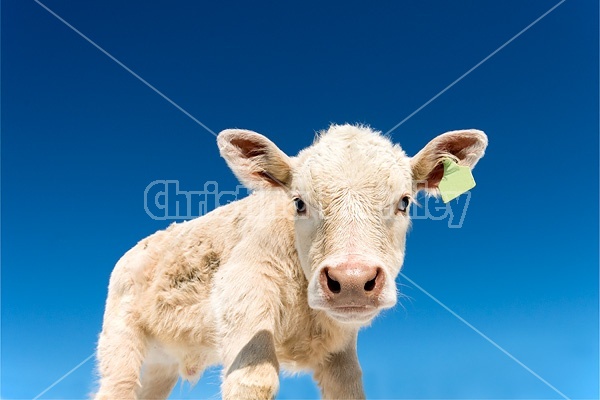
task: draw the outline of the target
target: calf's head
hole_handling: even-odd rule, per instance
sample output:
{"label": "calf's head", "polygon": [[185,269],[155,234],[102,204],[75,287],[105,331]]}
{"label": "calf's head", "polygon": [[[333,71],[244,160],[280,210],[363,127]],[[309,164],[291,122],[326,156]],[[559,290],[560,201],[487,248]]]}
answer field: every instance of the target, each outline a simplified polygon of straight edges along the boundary
{"label": "calf's head", "polygon": [[252,189],[284,189],[289,195],[290,212],[295,214],[296,247],[302,268],[308,280],[308,300],[310,307],[324,311],[338,322],[357,325],[367,324],[382,309],[391,307],[396,303],[397,295],[395,280],[404,261],[406,233],[410,224],[408,210],[417,191],[424,190],[434,193],[443,175],[442,159],[450,158],[462,165],[473,167],[482,156],[487,145],[487,138],[483,132],[476,130],[451,131],[434,139],[412,158],[407,156],[399,145],[392,144],[389,139],[367,127],[348,125],[333,125],[326,131],[321,133],[313,145],[300,152],[296,157],[288,157],[269,140],[260,134],[245,130],[232,129],[221,132],[217,138],[221,154],[242,183]]}

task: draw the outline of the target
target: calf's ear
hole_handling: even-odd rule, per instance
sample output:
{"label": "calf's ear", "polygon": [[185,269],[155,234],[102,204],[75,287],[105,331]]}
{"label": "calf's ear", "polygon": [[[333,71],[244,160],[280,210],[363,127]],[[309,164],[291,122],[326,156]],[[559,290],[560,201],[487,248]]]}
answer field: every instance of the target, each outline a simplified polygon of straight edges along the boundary
{"label": "calf's ear", "polygon": [[472,129],[466,130],[451,131],[440,135],[432,140],[420,151],[415,156],[411,158],[411,164],[413,179],[418,190],[430,190],[434,192],[442,178],[444,173],[444,168],[442,163],[442,159],[449,158],[460,165],[467,166],[473,168],[481,157],[483,156],[489,140],[483,131]]}
{"label": "calf's ear", "polygon": [[219,133],[217,140],[221,155],[238,178],[245,186],[251,189],[260,189],[276,187],[289,187],[292,175],[291,164],[291,159],[272,142],[264,136],[252,131],[237,129],[228,129]]}

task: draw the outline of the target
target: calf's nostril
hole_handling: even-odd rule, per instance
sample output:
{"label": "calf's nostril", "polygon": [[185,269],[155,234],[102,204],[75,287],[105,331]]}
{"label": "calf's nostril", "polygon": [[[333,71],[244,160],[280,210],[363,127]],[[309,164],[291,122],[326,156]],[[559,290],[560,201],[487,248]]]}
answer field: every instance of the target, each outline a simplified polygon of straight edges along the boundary
{"label": "calf's nostril", "polygon": [[374,290],[377,284],[377,278],[378,278],[380,273],[379,268],[376,272],[375,276],[370,280],[366,282],[364,286],[364,290],[367,292],[370,292]]}
{"label": "calf's nostril", "polygon": [[364,288],[364,290],[368,292],[372,291],[375,287],[376,282],[376,278],[373,278],[373,279],[365,283]]}
{"label": "calf's nostril", "polygon": [[341,286],[339,282],[331,278],[328,272],[328,270],[325,270],[325,274],[327,278],[327,284],[328,288],[332,293],[337,294],[341,292]]}

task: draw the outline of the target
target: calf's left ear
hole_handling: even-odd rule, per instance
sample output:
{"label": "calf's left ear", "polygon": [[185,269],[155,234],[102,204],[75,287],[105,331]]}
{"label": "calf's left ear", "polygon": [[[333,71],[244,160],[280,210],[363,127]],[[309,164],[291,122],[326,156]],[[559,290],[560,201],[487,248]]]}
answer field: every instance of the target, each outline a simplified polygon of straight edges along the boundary
{"label": "calf's left ear", "polygon": [[444,174],[443,159],[450,158],[458,164],[473,168],[481,157],[483,156],[489,140],[483,131],[472,129],[468,130],[451,131],[440,135],[431,141],[411,159],[411,164],[413,179],[417,186],[417,190],[437,189],[438,185]]}
{"label": "calf's left ear", "polygon": [[228,129],[219,133],[217,140],[221,155],[238,178],[245,186],[251,189],[260,189],[278,187],[289,187],[292,175],[290,158],[284,153],[272,142],[264,136],[252,131],[237,129]]}

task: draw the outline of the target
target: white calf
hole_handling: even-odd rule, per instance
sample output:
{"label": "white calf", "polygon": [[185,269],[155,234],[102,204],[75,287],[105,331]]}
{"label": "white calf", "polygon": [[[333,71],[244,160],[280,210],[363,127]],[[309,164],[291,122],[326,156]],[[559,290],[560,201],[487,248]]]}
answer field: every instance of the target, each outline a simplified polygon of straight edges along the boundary
{"label": "white calf", "polygon": [[288,157],[265,137],[247,130],[225,130],[218,137],[220,152],[241,182],[256,192],[251,196],[221,207],[200,218],[178,224],[145,238],[119,260],[111,276],[102,332],[98,343],[98,365],[101,378],[97,399],[166,398],[179,377],[196,381],[208,365],[223,364],[222,394],[225,399],[264,399],[276,396],[280,365],[290,370],[312,370],[325,398],[364,398],[356,349],[357,332],[382,310],[396,304],[395,279],[403,264],[409,205],[418,190],[435,190],[443,174],[442,160],[447,157],[462,165],[474,166],[488,145],[486,135],[476,130],[454,131],[438,136],[412,159],[385,137],[364,126],[333,126],[296,157]]}

